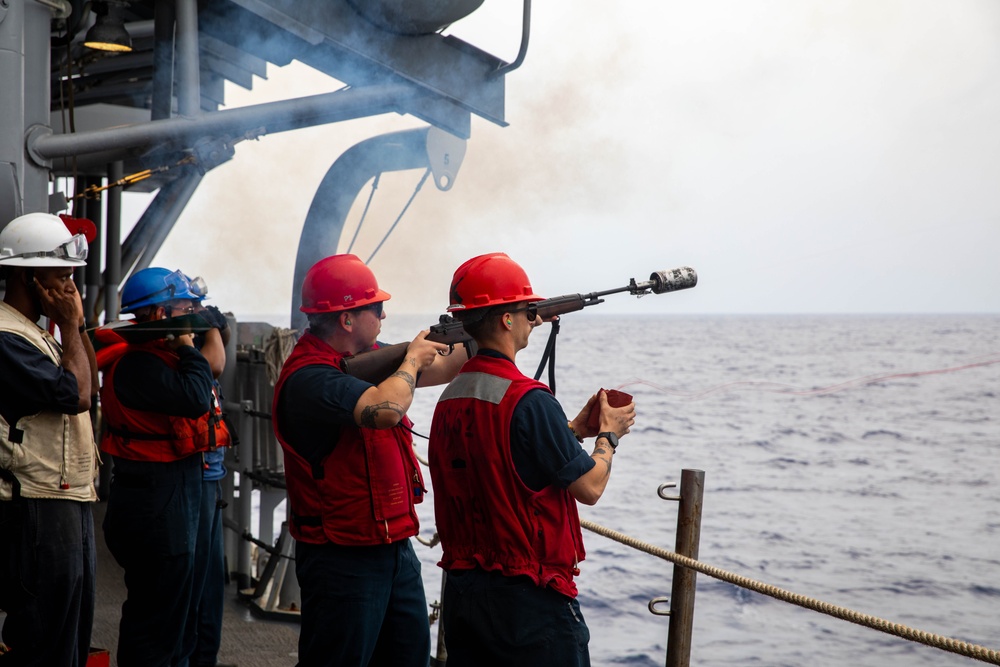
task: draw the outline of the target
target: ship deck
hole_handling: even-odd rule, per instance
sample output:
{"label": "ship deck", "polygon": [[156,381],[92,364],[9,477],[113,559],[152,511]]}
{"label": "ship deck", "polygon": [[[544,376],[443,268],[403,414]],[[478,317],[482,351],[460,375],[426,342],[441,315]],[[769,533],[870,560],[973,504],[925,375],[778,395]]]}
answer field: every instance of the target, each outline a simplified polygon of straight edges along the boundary
{"label": "ship deck", "polygon": [[[219,654],[219,663],[235,664],[241,667],[293,667],[297,661],[298,623],[257,619],[238,597],[236,583],[227,584],[221,648]],[[102,503],[94,503],[94,512],[97,554],[97,596],[91,645],[96,648],[107,649],[110,654],[110,667],[116,667],[115,651],[117,644],[121,605],[126,598],[123,571],[108,551],[100,528],[106,505]],[[4,616],[0,611],[0,626]]]}

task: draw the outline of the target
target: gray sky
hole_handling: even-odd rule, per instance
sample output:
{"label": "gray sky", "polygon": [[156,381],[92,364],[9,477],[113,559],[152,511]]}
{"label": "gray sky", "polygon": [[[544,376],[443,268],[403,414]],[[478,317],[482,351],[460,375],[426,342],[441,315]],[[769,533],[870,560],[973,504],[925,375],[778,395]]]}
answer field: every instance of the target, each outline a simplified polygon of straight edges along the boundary
{"label": "gray sky", "polygon": [[[534,2],[531,42],[525,65],[507,77],[507,129],[474,117],[466,158],[452,190],[440,193],[428,183],[371,265],[392,297],[389,312],[442,313],[452,272],[467,258],[484,252],[505,251],[525,267],[537,292],[547,296],[612,289],[657,270],[687,265],[698,270],[697,289],[638,301],[618,295],[599,308],[608,313],[1000,312],[1000,33],[1000,4],[994,0],[709,0],[701,2],[610,3],[600,0]],[[215,303],[240,315],[287,313],[298,234],[315,189],[330,164],[351,145],[376,134],[422,125],[413,117],[388,116],[264,137],[238,145],[236,158],[209,174],[154,263],[206,276]],[[507,60],[515,58],[520,36],[520,3],[486,0],[483,9],[447,31]],[[295,63],[256,81],[252,94],[231,86],[226,95],[234,106],[336,90],[341,84]],[[417,171],[385,176],[354,252],[367,259],[400,211],[422,174]],[[349,219],[341,252],[353,233]]]}

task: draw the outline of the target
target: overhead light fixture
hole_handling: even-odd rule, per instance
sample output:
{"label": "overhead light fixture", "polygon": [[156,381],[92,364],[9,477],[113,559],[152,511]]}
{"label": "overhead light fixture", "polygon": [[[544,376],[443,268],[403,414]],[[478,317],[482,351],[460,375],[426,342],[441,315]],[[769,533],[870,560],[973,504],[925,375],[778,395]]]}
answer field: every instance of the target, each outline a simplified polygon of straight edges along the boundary
{"label": "overhead light fixture", "polygon": [[97,50],[113,52],[132,52],[132,43],[131,38],[124,26],[122,10],[125,3],[112,0],[107,0],[103,2],[94,2],[93,10],[96,16],[95,24],[88,31],[84,40],[84,46]]}

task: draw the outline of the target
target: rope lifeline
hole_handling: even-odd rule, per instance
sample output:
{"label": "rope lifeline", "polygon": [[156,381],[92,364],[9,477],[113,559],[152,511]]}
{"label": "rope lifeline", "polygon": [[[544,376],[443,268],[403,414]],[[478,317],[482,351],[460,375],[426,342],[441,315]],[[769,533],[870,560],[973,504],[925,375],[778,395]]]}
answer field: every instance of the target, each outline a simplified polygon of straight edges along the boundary
{"label": "rope lifeline", "polygon": [[766,583],[751,579],[650,544],[581,518],[581,525],[591,531],[635,549],[743,588],[809,609],[909,640],[996,665],[1000,665],[1000,651],[913,628],[785,590]]}

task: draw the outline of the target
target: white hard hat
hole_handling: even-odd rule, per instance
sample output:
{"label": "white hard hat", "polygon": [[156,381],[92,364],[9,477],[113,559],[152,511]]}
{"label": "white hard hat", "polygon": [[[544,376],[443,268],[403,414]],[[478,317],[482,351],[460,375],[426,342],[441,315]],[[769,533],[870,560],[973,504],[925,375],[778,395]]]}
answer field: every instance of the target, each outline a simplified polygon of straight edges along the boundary
{"label": "white hard hat", "polygon": [[86,264],[88,245],[84,234],[73,235],[59,217],[45,213],[30,213],[16,218],[0,231],[0,265],[10,266],[39,267],[82,266]]}

